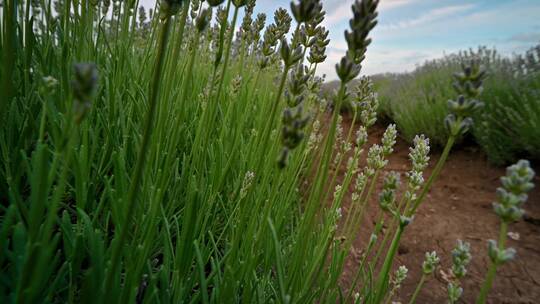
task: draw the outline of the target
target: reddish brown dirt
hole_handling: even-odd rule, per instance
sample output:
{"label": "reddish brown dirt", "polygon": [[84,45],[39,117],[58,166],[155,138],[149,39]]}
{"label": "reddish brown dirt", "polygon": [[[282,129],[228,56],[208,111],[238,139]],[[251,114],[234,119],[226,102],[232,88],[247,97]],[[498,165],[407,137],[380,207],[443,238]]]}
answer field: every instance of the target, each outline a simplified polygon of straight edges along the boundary
{"label": "reddish brown dirt", "polygon": [[[425,252],[435,250],[441,259],[441,263],[434,276],[430,277],[418,297],[416,303],[447,303],[446,281],[441,271],[447,271],[451,264],[451,250],[455,247],[457,239],[461,239],[471,244],[473,258],[468,267],[468,273],[462,281],[464,293],[460,303],[473,303],[486,274],[489,260],[487,256],[487,239],[497,239],[499,228],[499,221],[492,209],[492,203],[495,199],[495,189],[500,186],[499,177],[505,175],[505,168],[494,167],[488,163],[484,154],[477,148],[458,147],[452,153],[438,180],[434,184],[431,191],[419,209],[412,223],[407,227],[394,263],[394,269],[404,264],[410,271],[399,293],[393,298],[395,302],[408,303],[422,274],[421,267]],[[529,195],[529,199],[525,205],[527,212],[526,220],[511,224],[508,231],[519,234],[519,240],[509,239],[508,245],[517,249],[517,259],[500,267],[487,303],[540,303],[540,180],[537,175],[534,182],[537,186]],[[360,258],[358,254],[365,246],[379,211],[377,205],[376,196],[372,196],[359,236],[354,241],[353,253],[348,260],[341,281],[344,290],[349,288]],[[408,146],[406,142],[399,139],[386,169],[404,173],[409,169]],[[370,144],[379,142],[385,128],[378,124],[370,129]],[[431,155],[430,167],[425,174],[426,180],[439,157],[440,151],[434,151]],[[344,203],[344,213],[350,204],[350,194]],[[341,181],[346,170],[344,166],[339,168]],[[348,129],[351,122],[345,122]],[[534,171],[540,172],[538,165]]]}

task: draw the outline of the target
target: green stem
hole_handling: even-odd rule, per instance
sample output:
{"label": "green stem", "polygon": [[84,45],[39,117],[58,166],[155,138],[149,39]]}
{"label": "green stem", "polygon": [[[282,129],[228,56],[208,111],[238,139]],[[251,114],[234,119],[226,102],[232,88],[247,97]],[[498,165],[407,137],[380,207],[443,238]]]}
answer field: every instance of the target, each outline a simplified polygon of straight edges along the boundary
{"label": "green stem", "polygon": [[[383,239],[379,246],[379,248],[375,257],[372,262],[375,265],[377,265],[379,259],[388,241],[388,238],[391,232],[395,230],[395,226],[399,224],[399,218],[395,217],[392,217],[392,219],[386,233],[385,234]],[[403,206],[403,205],[407,206],[403,212],[407,209],[410,199],[405,199],[405,196],[402,196],[398,205],[396,211],[397,212],[401,214]]]}
{"label": "green stem", "polygon": [[[58,177],[57,184],[50,202],[47,209],[47,213],[42,227],[40,231],[39,241],[32,242],[35,229],[30,226],[30,235],[29,244],[30,252],[42,244],[50,244],[53,240],[54,225],[57,219],[57,215],[66,187],[72,154],[74,139],[75,141],[75,124],[73,120],[70,120],[66,129],[66,145],[61,148],[62,150],[56,155],[55,160],[60,159],[64,161],[62,169]],[[23,303],[32,302],[35,295],[33,292],[27,293],[29,288],[25,286],[31,286],[35,284],[42,272],[50,257],[46,250],[41,250],[34,256],[30,253],[24,258],[23,269],[19,284],[19,288],[16,292],[16,303]],[[67,117],[73,117],[69,111]],[[50,169],[51,173],[56,171],[56,169]],[[54,162],[51,168],[55,168]]]}
{"label": "green stem", "polygon": [[5,6],[3,9],[3,27],[4,33],[2,33],[3,38],[2,45],[2,55],[3,59],[2,66],[2,86],[3,96],[0,100],[0,119],[5,115],[6,109],[8,109],[11,99],[14,94],[14,86],[13,82],[15,78],[14,75],[15,70],[16,40],[17,31],[16,20],[15,22],[17,9],[14,1],[4,1]]}
{"label": "green stem", "polygon": [[[299,228],[300,235],[311,235],[314,221],[316,220],[316,213],[319,209],[322,199],[323,191],[327,189],[326,184],[327,179],[331,153],[334,141],[338,117],[338,111],[334,111],[331,124],[325,138],[324,149],[321,155],[321,159],[318,165],[316,175],[309,191],[310,194],[306,204],[306,210]],[[300,266],[303,264],[304,252],[299,250],[293,253],[292,262],[293,268],[290,272],[292,276],[291,282],[295,282],[295,280],[300,280],[305,278],[295,278],[298,276],[304,275],[304,274]],[[345,92],[346,84],[342,82],[336,100],[336,104],[340,107]],[[298,248],[308,248],[313,244],[309,244],[310,239],[312,238],[307,237],[299,239]]]}
{"label": "green stem", "polygon": [[[352,240],[354,231],[360,227],[364,217],[364,211],[369,203],[369,199],[374,191],[378,177],[380,173],[380,169],[376,169],[370,181],[369,180],[365,182],[367,183],[361,191],[359,200],[357,205],[359,209],[355,208],[351,208],[350,214],[353,214],[353,209],[355,214],[350,217],[348,215],[345,227],[345,233],[348,238]],[[366,186],[369,181],[369,186],[368,191],[365,197],[363,195],[365,190],[365,186]],[[348,221],[352,218],[352,222]],[[364,199],[361,198],[364,197]]]}
{"label": "green stem", "polygon": [[335,104],[336,104],[332,118],[332,122],[325,138],[324,148],[322,154],[322,158],[319,164],[315,180],[315,183],[313,183],[308,202],[315,201],[321,201],[321,195],[324,190],[324,186],[327,180],[328,175],[327,173],[328,171],[332,153],[331,153],[335,140],[335,135],[337,127],[337,123],[339,114],[339,109],[342,103],[346,88],[346,83],[342,82],[339,89]]}
{"label": "green stem", "polygon": [[155,111],[156,113],[158,94],[162,73],[166,47],[170,31],[170,16],[167,16],[162,26],[159,39],[158,50],[156,56],[156,63],[150,90],[149,109],[146,114],[142,140],[139,153],[127,199],[127,205],[125,221],[120,228],[119,236],[114,242],[109,270],[103,287],[105,292],[105,299],[114,300],[110,298],[111,294],[115,288],[112,284],[113,279],[118,269],[121,252],[123,246],[129,230],[129,224],[133,216],[135,208],[136,198],[139,188],[145,163],[146,155],[149,148],[149,143],[152,131],[154,116]]}
{"label": "green stem", "polygon": [[239,8],[235,6],[234,14],[233,16],[232,25],[228,36],[227,41],[228,42],[223,65],[221,74],[221,78],[216,95],[216,98],[219,99],[225,78],[228,65],[230,59],[232,42],[236,24],[238,16]]}
{"label": "green stem", "polygon": [[383,300],[385,293],[386,286],[388,282],[389,273],[391,268],[394,257],[397,251],[401,236],[404,230],[404,226],[400,226],[394,236],[394,238],[392,242],[385,260],[380,272],[379,278],[374,289],[375,293],[375,299],[374,303],[379,303]]}
{"label": "green stem", "polygon": [[[351,124],[351,126],[344,141],[345,143],[349,143],[351,138],[354,127],[356,121],[357,111],[355,111],[353,117]],[[335,187],[335,183],[338,175],[340,174],[339,170],[335,170],[331,181],[329,184],[329,189],[333,189]],[[345,153],[341,153],[340,156],[337,160],[336,164],[336,168],[340,168],[342,162],[345,157]],[[331,192],[332,191],[328,191],[325,196],[323,201],[327,201]]]}
{"label": "green stem", "polygon": [[190,4],[188,0],[186,4],[185,2],[181,13],[179,23],[179,28],[177,36],[178,37],[175,46],[173,53],[173,55],[171,58],[172,62],[171,69],[171,74],[175,72],[176,72],[176,68],[179,61],[181,60],[177,60],[180,51],[182,47],[184,36],[185,27]]}
{"label": "green stem", "polygon": [[[269,118],[267,122],[263,131],[263,135],[259,143],[259,147],[265,151],[266,149],[272,128],[273,123],[277,114],[277,110],[282,97],[289,69],[289,68],[285,67],[281,77],[280,83],[274,103],[272,105]],[[261,158],[257,167],[257,172],[261,165],[267,159]]]}
{"label": "green stem", "polygon": [[[216,70],[220,64],[223,53],[223,48],[225,32],[227,28],[227,20],[225,17],[223,21],[220,25],[219,44],[218,51],[217,51],[214,63],[214,69]],[[226,11],[225,16],[229,16],[230,9],[232,1],[228,0],[226,8]]]}
{"label": "green stem", "polygon": [[415,303],[417,297],[425,282],[427,276],[425,275],[427,274],[422,274],[422,276],[411,298],[409,302],[409,304],[411,304]]}
{"label": "green stem", "polygon": [[[206,127],[210,121],[214,118],[219,106],[220,105],[216,102],[208,106],[204,111],[197,130],[193,147],[195,149],[200,149],[201,151],[205,151],[208,141],[207,139],[210,134],[210,128]],[[238,16],[239,8],[235,6],[235,9],[232,24],[227,40],[228,43],[222,70],[219,81],[217,92],[213,96],[217,102],[219,100],[225,77],[225,72],[227,71],[228,63],[230,59],[230,54],[234,32],[235,27]],[[217,71],[221,55],[219,52],[221,52],[222,44],[220,40],[220,48],[217,55],[213,73],[210,94],[214,93],[215,80],[217,76]],[[222,29],[225,29],[226,21],[222,25]],[[198,156],[195,162],[196,164],[200,159]],[[229,6],[227,10],[228,13]]]}
{"label": "green stem", "polygon": [[47,97],[44,97],[42,101],[42,110],[39,130],[38,141],[39,144],[43,143],[44,137],[47,113]]}
{"label": "green stem", "polygon": [[242,40],[240,48],[240,73],[239,73],[242,79],[244,78],[244,73],[245,57],[246,57],[245,53],[246,49],[245,42],[245,37],[243,37]]}
{"label": "green stem", "polygon": [[[371,252],[372,249],[376,242],[371,241],[371,238],[367,248],[368,249],[366,249],[358,268],[354,279],[351,285],[351,287],[347,296],[346,299],[350,299],[352,296],[352,294],[355,289],[354,288],[359,279],[363,272],[362,271],[367,258]],[[377,225],[375,228],[375,236],[377,236],[380,231],[381,230],[384,223],[383,217],[383,213],[381,211],[381,213],[378,220],[377,221]]]}
{"label": "green stem", "polygon": [[192,46],[192,53],[189,60],[188,67],[186,74],[187,79],[186,79],[183,90],[183,95],[186,92],[188,87],[189,87],[193,80],[192,73],[195,60],[198,49],[200,44],[199,42],[201,33],[198,31],[196,31]]}
{"label": "green stem", "polygon": [[[481,304],[486,303],[487,296],[492,286],[496,273],[498,265],[497,263],[491,262],[486,278],[482,287],[479,295],[476,301],[476,304]],[[508,226],[507,222],[502,222],[500,227],[499,240],[499,245],[498,243],[499,250],[504,250],[505,245]]]}

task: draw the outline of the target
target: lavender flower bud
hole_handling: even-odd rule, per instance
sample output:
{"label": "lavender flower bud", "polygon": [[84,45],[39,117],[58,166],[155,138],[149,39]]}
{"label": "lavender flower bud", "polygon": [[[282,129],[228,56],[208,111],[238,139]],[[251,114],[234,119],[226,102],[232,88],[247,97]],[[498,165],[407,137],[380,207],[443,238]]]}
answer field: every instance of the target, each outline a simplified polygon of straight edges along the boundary
{"label": "lavender flower bud", "polygon": [[215,7],[221,5],[225,0],[206,0],[206,2],[210,5],[208,6]]}
{"label": "lavender flower bud", "polygon": [[161,0],[160,3],[160,18],[163,20],[169,17],[177,14],[183,4],[183,0]]}
{"label": "lavender flower bud", "polygon": [[509,261],[514,259],[516,254],[516,250],[513,248],[502,249],[498,248],[497,243],[495,240],[489,240],[488,243],[488,254],[490,258],[490,259],[494,264],[499,265],[503,264]]}
{"label": "lavender flower bud", "polygon": [[96,65],[92,63],[79,63],[74,65],[74,78],[72,81],[72,88],[74,99],[74,115],[75,121],[78,125],[82,121],[90,109],[92,100],[93,99],[97,88],[98,80],[98,73]]}
{"label": "lavender flower bud", "polygon": [[425,261],[423,262],[422,269],[424,274],[427,275],[432,274],[437,266],[439,264],[440,260],[435,251],[431,252],[426,252],[425,257]]}
{"label": "lavender flower bud", "polygon": [[535,172],[531,169],[528,161],[524,160],[520,160],[514,165],[507,167],[507,175],[501,178],[502,188],[497,188],[497,193],[498,201],[493,204],[495,213],[500,217],[503,222],[510,222],[518,220],[522,217],[525,211],[520,207],[528,199],[526,192],[530,191],[535,185],[531,182],[535,175]]}
{"label": "lavender flower bud", "polygon": [[387,163],[388,162],[384,159],[383,148],[378,145],[374,145],[369,149],[367,159],[368,168],[369,167],[373,169],[382,169]]}
{"label": "lavender flower bud", "polygon": [[463,288],[462,288],[458,285],[453,284],[455,283],[449,283],[447,289],[448,290],[449,302],[452,303],[452,304],[457,302],[462,295],[463,293]]}
{"label": "lavender flower bud", "polygon": [[210,22],[212,17],[212,9],[210,8],[206,8],[208,9],[204,9],[196,19],[195,23],[196,27],[199,32],[203,32],[206,28]]}
{"label": "lavender flower bud", "polygon": [[416,135],[413,141],[415,147],[409,148],[409,157],[411,161],[412,165],[412,172],[423,172],[426,167],[427,167],[429,159],[428,153],[430,152],[429,139],[422,135]]}
{"label": "lavender flower bud", "polygon": [[322,5],[319,0],[300,0],[298,4],[291,2],[291,10],[295,19],[297,23],[301,23],[308,22],[314,19],[322,10]]}
{"label": "lavender flower bud", "polygon": [[287,10],[286,10],[282,8],[277,9],[274,14],[274,19],[277,31],[276,32],[277,39],[281,39],[283,36],[289,32],[292,20],[291,16],[288,14]]}
{"label": "lavender flower bud", "polygon": [[396,270],[392,283],[396,289],[401,287],[402,282],[406,279],[408,272],[408,268],[407,270],[406,266],[402,265]]}
{"label": "lavender flower bud", "polygon": [[455,249],[452,250],[452,263],[453,261],[452,270],[453,274],[459,279],[465,276],[466,272],[466,267],[470,261],[472,257],[470,253],[470,244],[462,241],[458,239],[458,244]]}
{"label": "lavender flower bud", "polygon": [[386,156],[390,155],[393,151],[393,146],[395,145],[396,141],[397,134],[396,125],[394,124],[390,124],[383,135],[382,142],[383,150],[383,154]]}

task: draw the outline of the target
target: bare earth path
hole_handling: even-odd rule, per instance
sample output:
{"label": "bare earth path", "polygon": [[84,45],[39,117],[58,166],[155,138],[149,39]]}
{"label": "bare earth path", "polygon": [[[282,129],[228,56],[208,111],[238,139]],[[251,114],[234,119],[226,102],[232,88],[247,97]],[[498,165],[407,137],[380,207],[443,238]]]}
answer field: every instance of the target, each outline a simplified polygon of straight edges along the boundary
{"label": "bare earth path", "polygon": [[[484,154],[478,148],[469,148],[457,147],[451,155],[440,177],[434,184],[432,190],[419,210],[413,222],[406,230],[393,267],[404,265],[409,269],[409,275],[398,294],[394,297],[394,301],[404,303],[408,302],[421,276],[421,267],[425,252],[435,250],[441,258],[441,266],[427,282],[417,299],[417,303],[447,303],[446,282],[442,271],[447,271],[451,264],[451,251],[459,238],[471,244],[473,258],[469,266],[467,275],[463,280],[464,292],[461,303],[473,303],[486,273],[489,260],[487,256],[487,240],[498,238],[499,222],[492,209],[492,203],[495,199],[495,189],[500,186],[499,177],[505,174],[505,168],[494,167],[488,163]],[[487,303],[540,303],[540,180],[537,175],[534,182],[537,186],[530,194],[525,207],[527,214],[526,220],[510,225],[509,231],[513,233],[514,239],[509,239],[508,245],[517,249],[517,259],[499,268],[495,282]],[[343,288],[348,290],[362,251],[371,232],[378,210],[377,202],[374,195],[365,216],[363,227],[354,243],[355,254],[348,260],[341,281]],[[399,138],[394,153],[390,158],[386,171],[393,170],[404,173],[409,169],[408,144]],[[370,129],[370,144],[379,142],[384,129],[380,124]],[[425,176],[427,177],[439,156],[439,151],[434,151],[431,155],[430,168]],[[345,166],[339,168],[341,181],[345,172]],[[350,194],[345,201],[345,213],[350,203]],[[345,134],[350,124],[345,118]],[[540,174],[538,165],[533,169]]]}

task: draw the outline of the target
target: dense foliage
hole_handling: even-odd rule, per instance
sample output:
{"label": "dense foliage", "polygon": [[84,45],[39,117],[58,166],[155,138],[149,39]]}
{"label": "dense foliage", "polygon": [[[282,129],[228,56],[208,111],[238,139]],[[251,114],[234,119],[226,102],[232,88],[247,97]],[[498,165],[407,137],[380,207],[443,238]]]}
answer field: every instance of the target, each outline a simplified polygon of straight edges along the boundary
{"label": "dense foliage", "polygon": [[486,80],[481,98],[485,103],[485,109],[475,117],[474,139],[484,150],[492,162],[499,164],[516,161],[520,157],[538,157],[540,153],[540,96],[540,45],[530,49],[524,55],[508,58],[499,55],[496,51],[481,47],[477,51],[472,50],[449,55],[423,64],[410,73],[383,75],[376,77],[376,85],[381,101],[381,112],[394,120],[405,137],[410,140],[418,133],[427,134],[437,145],[442,145],[446,142],[448,135],[440,123],[447,113],[447,101],[452,98],[453,91],[451,74],[463,64],[471,60],[478,60],[487,71],[489,76]]}
{"label": "dense foliage", "polygon": [[[321,26],[325,13],[319,0],[304,0],[291,3],[292,18],[284,8],[277,9],[271,24],[265,26],[266,15],[253,16],[255,0],[192,0],[163,0],[147,15],[135,0],[3,1],[1,26],[0,185],[0,303],[273,303],[375,303],[390,302],[408,273],[403,265],[394,272],[394,259],[403,230],[413,222],[414,215],[442,169],[455,140],[466,133],[481,102],[477,101],[485,74],[476,64],[456,76],[458,96],[450,107],[446,127],[450,135],[445,151],[425,183],[423,173],[429,163],[429,139],[416,135],[410,153],[411,166],[403,193],[399,194],[400,173],[383,174],[397,137],[396,125],[390,125],[381,140],[363,153],[369,129],[377,119],[378,100],[367,79],[353,91],[348,87],[359,74],[370,41],[369,34],[377,22],[377,0],[354,1],[347,38],[348,50],[336,67],[341,87],[332,99],[336,109],[354,100],[358,121],[363,123],[356,133],[343,133],[340,111],[328,113],[326,103],[319,97],[321,81],[316,75],[317,65],[325,60],[328,31]],[[352,287],[337,284],[369,201],[374,195],[380,203],[377,225],[363,255]],[[517,220],[534,174],[526,162],[519,162],[502,182],[507,192],[495,210],[502,216],[507,213]],[[449,288],[449,299],[454,302],[461,294],[460,280],[470,257],[468,245],[459,241],[452,267],[457,279]],[[424,265],[426,276],[433,273],[439,261],[435,253],[428,253]],[[501,243],[494,264],[511,259]],[[343,198],[350,193],[353,203],[342,219]],[[346,162],[345,180],[338,184],[337,169]],[[382,192],[375,193],[380,176],[384,182]],[[286,39],[292,25],[292,39]]]}

